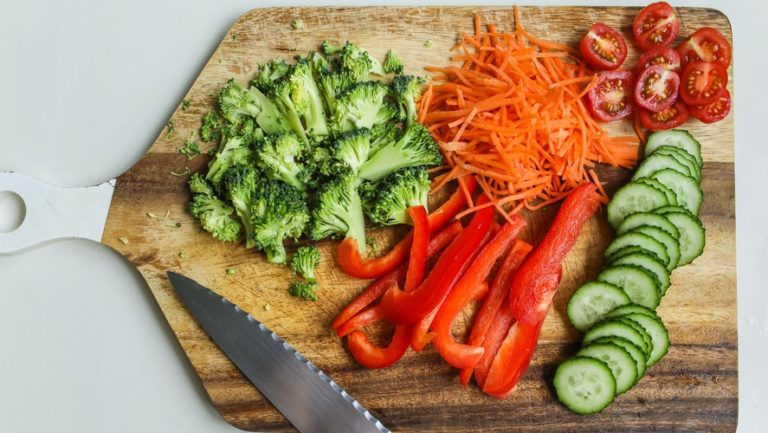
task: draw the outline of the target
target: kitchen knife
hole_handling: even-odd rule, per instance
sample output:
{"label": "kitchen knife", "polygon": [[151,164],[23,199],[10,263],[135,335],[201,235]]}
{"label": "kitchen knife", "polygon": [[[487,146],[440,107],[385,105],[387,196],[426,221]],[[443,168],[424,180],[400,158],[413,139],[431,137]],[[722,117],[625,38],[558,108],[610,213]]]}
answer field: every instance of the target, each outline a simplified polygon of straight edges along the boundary
{"label": "kitchen knife", "polygon": [[287,343],[264,325],[232,303],[209,289],[186,277],[172,272],[168,272],[169,280],[187,308],[206,332],[240,370],[261,392],[301,433],[389,433],[387,428],[343,389]]}

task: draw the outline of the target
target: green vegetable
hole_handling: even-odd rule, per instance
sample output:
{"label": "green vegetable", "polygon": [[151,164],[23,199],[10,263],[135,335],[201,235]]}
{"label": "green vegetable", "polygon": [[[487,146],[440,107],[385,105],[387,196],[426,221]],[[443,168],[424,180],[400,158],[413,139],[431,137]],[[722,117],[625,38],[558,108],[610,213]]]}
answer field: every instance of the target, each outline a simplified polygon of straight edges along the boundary
{"label": "green vegetable", "polygon": [[223,201],[213,195],[205,194],[194,194],[189,206],[190,213],[201,221],[203,229],[212,234],[216,239],[227,242],[232,242],[237,241],[241,228],[241,224],[233,217],[234,209]]}
{"label": "green vegetable", "polygon": [[423,79],[408,75],[400,75],[393,78],[391,85],[392,91],[399,105],[401,112],[405,112],[400,116],[405,118],[407,124],[412,124],[417,122],[417,112],[416,101],[419,97],[424,83]]}
{"label": "green vegetable", "polygon": [[308,147],[296,135],[289,133],[268,136],[256,150],[256,163],[270,179],[282,181],[301,191],[305,190],[311,179],[312,171],[299,162],[307,157]]}
{"label": "green vegetable", "polygon": [[237,164],[249,164],[252,156],[252,151],[250,147],[252,140],[252,136],[246,134],[242,134],[231,126],[225,129],[221,145],[209,164],[209,169],[206,175],[206,179],[218,188],[225,173],[229,168]]}
{"label": "green vegetable", "polygon": [[188,181],[188,185],[190,190],[193,194],[204,194],[213,195],[214,193],[213,187],[211,185],[200,173],[194,173]]}
{"label": "green vegetable", "polygon": [[335,130],[342,132],[358,128],[371,128],[375,125],[388,122],[397,117],[398,111],[395,105],[386,99],[389,93],[388,86],[378,81],[366,81],[352,85],[337,96],[335,104],[334,121]]}
{"label": "green vegetable", "polygon": [[232,276],[237,274],[238,272],[239,271],[235,268],[227,268],[226,270],[226,274]]}
{"label": "green vegetable", "polygon": [[258,176],[259,176],[254,168],[248,165],[238,164],[228,169],[224,176],[224,183],[227,197],[232,204],[245,230],[246,236],[246,248],[254,248],[256,245],[255,239],[248,235],[253,232],[253,226],[251,220],[251,210],[252,200],[255,193]]}
{"label": "green vegetable", "polygon": [[303,21],[299,19],[298,20],[294,20],[291,24],[292,28],[295,29],[300,29],[304,27]]}
{"label": "green vegetable", "polygon": [[250,213],[252,231],[247,234],[259,249],[264,250],[269,261],[273,263],[286,263],[287,257],[283,242],[288,239],[297,239],[301,236],[310,220],[310,213],[301,191],[281,181],[260,178],[252,197]]}
{"label": "green vegetable", "polygon": [[189,100],[185,98],[182,102],[182,107],[181,107],[184,112],[190,106],[190,102]]}
{"label": "green vegetable", "polygon": [[357,189],[357,176],[349,169],[341,168],[330,177],[328,181],[319,186],[315,199],[317,203],[312,212],[312,220],[308,234],[311,239],[318,240],[330,237],[344,236],[350,238],[354,238],[358,243],[359,251],[364,252],[366,248],[365,240],[364,219],[361,201]]}
{"label": "green vegetable", "polygon": [[383,65],[383,69],[385,73],[392,73],[399,74],[403,72],[404,66],[401,60],[393,50],[389,50],[386,55]]}
{"label": "green vegetable", "polygon": [[197,156],[201,154],[198,144],[190,139],[186,139],[184,144],[179,150],[180,153],[186,156],[190,160]]}
{"label": "green vegetable", "polygon": [[401,168],[419,166],[432,166],[442,163],[442,156],[437,145],[425,126],[415,123],[407,127],[402,137],[397,141],[387,142],[378,147],[373,154],[360,169],[359,176],[367,180],[376,181]]}
{"label": "green vegetable", "polygon": [[399,170],[377,182],[367,182],[360,186],[360,193],[363,201],[366,214],[374,223],[382,225],[407,224],[412,224],[407,212],[408,207],[421,205],[427,208],[428,195],[430,188],[430,181],[426,170],[420,167],[412,167]]}
{"label": "green vegetable", "polygon": [[218,112],[212,111],[205,114],[202,120],[202,123],[199,132],[201,138],[206,142],[216,141],[217,143],[221,138],[221,129],[222,119]]}
{"label": "green vegetable", "polygon": [[238,125],[244,121],[249,117],[255,120],[259,127],[268,133],[272,133],[281,132],[286,130],[286,126],[283,121],[283,118],[274,103],[256,87],[251,87],[246,90],[233,80],[230,80],[227,85],[223,88],[219,96],[219,107],[224,118],[233,125]]}
{"label": "green vegetable", "polygon": [[295,282],[289,287],[289,292],[292,296],[301,298],[305,300],[317,301],[317,297],[316,292],[318,286],[316,282]]}
{"label": "green vegetable", "polygon": [[292,257],[290,265],[293,272],[299,274],[306,279],[312,282],[316,281],[314,270],[319,265],[321,258],[319,250],[313,246],[308,246],[304,247],[300,247]]}
{"label": "green vegetable", "polygon": [[173,119],[171,119],[167,122],[166,127],[166,136],[171,136],[175,131],[175,123]]}

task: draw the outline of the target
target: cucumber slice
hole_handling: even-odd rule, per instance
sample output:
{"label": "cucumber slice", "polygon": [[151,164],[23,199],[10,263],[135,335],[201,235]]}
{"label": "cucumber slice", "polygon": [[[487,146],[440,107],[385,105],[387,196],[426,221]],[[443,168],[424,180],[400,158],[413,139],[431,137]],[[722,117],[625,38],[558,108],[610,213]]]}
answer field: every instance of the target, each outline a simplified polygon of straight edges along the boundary
{"label": "cucumber slice", "polygon": [[699,183],[701,179],[701,168],[696,160],[696,158],[683,149],[670,146],[659,146],[651,155],[659,154],[671,156],[678,160],[681,163],[687,166],[694,177],[695,177]]}
{"label": "cucumber slice", "polygon": [[633,214],[627,217],[617,229],[617,235],[620,235],[640,226],[651,226],[659,228],[668,233],[676,239],[678,239],[680,235],[677,227],[662,215],[658,214],[654,212],[643,212]]}
{"label": "cucumber slice", "polygon": [[607,282],[623,289],[633,302],[647,307],[653,309],[657,307],[660,301],[660,283],[652,273],[640,267],[631,265],[612,265],[601,272],[597,277],[598,281]]}
{"label": "cucumber slice", "polygon": [[617,317],[622,319],[626,318],[632,320],[640,325],[650,337],[652,347],[647,362],[648,367],[653,366],[667,354],[670,344],[668,332],[660,318],[641,313],[628,313]]}
{"label": "cucumber slice", "polygon": [[630,182],[618,190],[614,195],[607,207],[607,213],[608,221],[615,230],[627,216],[634,213],[649,211],[670,204],[664,193],[648,185],[635,182]]}
{"label": "cucumber slice", "polygon": [[616,382],[610,368],[603,362],[593,358],[581,357],[572,357],[560,364],[556,370],[553,382],[558,400],[572,411],[578,414],[587,414],[598,413],[614,401],[616,393]]}
{"label": "cucumber slice", "polygon": [[664,193],[670,205],[678,205],[676,193],[656,179],[644,177],[633,180],[634,182],[641,183],[648,185]]}
{"label": "cucumber slice", "polygon": [[664,244],[665,247],[670,260],[667,268],[670,272],[677,267],[681,256],[680,249],[680,245],[677,239],[676,239],[663,230],[656,227],[648,226],[643,226],[633,229],[633,232],[638,232],[647,235]]}
{"label": "cucumber slice", "polygon": [[705,230],[699,218],[680,208],[676,207],[665,207],[656,211],[666,218],[677,227],[680,234],[679,242],[681,257],[678,266],[682,266],[690,263],[703,253],[706,241]]}
{"label": "cucumber slice", "polygon": [[644,345],[642,348],[644,349],[647,357],[650,357],[653,348],[652,339],[649,333],[644,329],[640,323],[624,316],[620,316],[612,319],[631,326],[640,333],[643,339]]}
{"label": "cucumber slice", "polygon": [[660,262],[666,270],[666,267],[661,259],[653,253],[639,246],[633,245],[628,245],[614,252],[610,257],[604,258],[604,266],[606,267],[620,258],[627,255],[638,253],[650,256]]}
{"label": "cucumber slice", "polygon": [[644,159],[635,172],[631,180],[636,180],[640,178],[648,177],[655,172],[665,169],[669,169],[674,170],[688,177],[694,177],[694,173],[692,173],[688,166],[680,162],[672,156],[653,153]]}
{"label": "cucumber slice", "polygon": [[660,291],[660,296],[664,296],[670,285],[670,272],[658,258],[648,253],[636,252],[618,257],[610,263],[613,265],[631,265],[638,266],[650,272],[659,280],[661,292]]}
{"label": "cucumber slice", "polygon": [[610,312],[606,316],[606,318],[612,318],[625,315],[634,313],[643,314],[656,318],[658,317],[657,313],[653,310],[649,309],[646,307],[636,304],[628,304],[630,305],[621,306]]}
{"label": "cucumber slice", "polygon": [[627,391],[635,384],[638,378],[636,366],[634,360],[628,351],[617,345],[610,343],[597,343],[593,342],[579,351],[575,356],[582,357],[593,358],[604,362],[610,369],[616,382],[616,394],[619,395]]}
{"label": "cucumber slice", "polygon": [[666,185],[676,193],[677,199],[679,205],[695,215],[699,214],[700,207],[703,200],[703,193],[696,179],[682,174],[672,169],[663,169],[652,174],[651,177],[656,179]]}
{"label": "cucumber slice", "polygon": [[645,354],[646,359],[650,350],[646,345],[646,338],[641,332],[637,330],[638,325],[634,326],[623,322],[615,318],[606,319],[596,324],[586,332],[581,343],[585,346],[602,337],[620,337],[625,339],[638,346]]}
{"label": "cucumber slice", "polygon": [[645,148],[645,156],[648,156],[661,146],[669,146],[678,147],[686,151],[695,158],[699,166],[703,166],[703,160],[701,154],[701,145],[688,131],[682,130],[667,130],[652,133],[648,136]]}
{"label": "cucumber slice", "polygon": [[626,339],[621,337],[602,337],[593,341],[592,344],[599,343],[606,343],[606,342],[615,344],[626,350],[632,357],[635,362],[635,364],[637,375],[637,382],[643,376],[647,368],[647,357],[644,351],[638,346]]}
{"label": "cucumber slice", "polygon": [[574,327],[583,332],[600,320],[609,312],[619,306],[631,304],[631,300],[623,290],[613,285],[603,282],[593,281],[585,284],[580,287],[574,292],[569,301],[567,307],[567,313],[570,320]]}
{"label": "cucumber slice", "polygon": [[630,231],[621,235],[613,240],[608,246],[604,252],[604,257],[607,263],[621,249],[628,246],[637,246],[651,253],[661,260],[667,267],[671,261],[665,245],[659,241],[645,234],[634,231]]}

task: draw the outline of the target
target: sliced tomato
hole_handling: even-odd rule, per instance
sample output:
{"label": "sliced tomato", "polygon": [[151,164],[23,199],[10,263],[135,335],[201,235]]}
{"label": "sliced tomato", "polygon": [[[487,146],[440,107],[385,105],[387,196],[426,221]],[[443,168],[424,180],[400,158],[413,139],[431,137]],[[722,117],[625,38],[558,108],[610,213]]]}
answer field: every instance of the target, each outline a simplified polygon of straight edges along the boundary
{"label": "sliced tomato", "polygon": [[658,47],[644,53],[639,59],[636,66],[636,70],[638,74],[653,65],[660,65],[667,69],[675,72],[679,72],[681,65],[680,57],[676,50],[668,46],[666,47]]}
{"label": "sliced tomato", "polygon": [[649,5],[642,9],[635,18],[633,22],[633,33],[639,46],[642,51],[648,51],[654,48],[666,46],[671,44],[679,34],[680,21],[671,5],[665,2],[657,2]]}
{"label": "sliced tomato", "polygon": [[726,89],[728,78],[726,70],[720,63],[713,63],[702,61],[695,61],[684,67],[682,74],[681,97],[685,103],[691,106],[697,106],[709,104],[717,100],[719,96],[723,94]]}
{"label": "sliced tomato", "polygon": [[685,104],[681,101],[676,101],[672,106],[658,112],[654,112],[643,108],[638,108],[638,114],[641,124],[647,129],[654,131],[664,130],[678,127],[687,121],[689,117],[689,112]]}
{"label": "sliced tomato", "polygon": [[677,99],[680,81],[680,77],[676,72],[668,70],[663,66],[659,65],[653,65],[643,71],[640,75],[636,82],[634,95],[636,104],[639,106],[652,111],[660,111],[672,106]]}
{"label": "sliced tomato", "polygon": [[623,70],[617,70],[598,73],[598,82],[585,96],[585,104],[590,111],[593,117],[602,121],[612,121],[626,117],[633,112],[632,94],[633,84],[633,75],[631,71]]}
{"label": "sliced tomato", "polygon": [[717,122],[725,118],[731,110],[731,96],[727,88],[715,101],[707,105],[695,106],[690,107],[690,114],[702,122],[709,124]]}
{"label": "sliced tomato", "polygon": [[600,70],[614,70],[621,66],[625,59],[627,54],[627,46],[625,41],[621,34],[613,28],[598,22],[591,27],[581,40],[579,46],[580,51],[586,62],[595,69]]}
{"label": "sliced tomato", "polygon": [[696,61],[717,62],[727,69],[731,61],[731,46],[727,39],[716,29],[709,27],[702,27],[694,32],[688,39],[676,47],[681,59],[683,66]]}

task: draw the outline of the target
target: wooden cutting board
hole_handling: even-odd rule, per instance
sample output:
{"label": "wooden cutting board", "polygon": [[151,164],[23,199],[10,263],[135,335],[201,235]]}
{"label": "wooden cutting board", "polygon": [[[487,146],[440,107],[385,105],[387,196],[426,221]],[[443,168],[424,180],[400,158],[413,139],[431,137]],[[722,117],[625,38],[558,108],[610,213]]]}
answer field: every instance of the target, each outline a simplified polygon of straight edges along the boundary
{"label": "wooden cutting board", "polygon": [[[483,21],[509,31],[513,25],[512,7],[440,8],[282,8],[253,10],[237,19],[187,94],[188,108],[180,105],[172,117],[174,131],[163,130],[144,158],[118,179],[102,242],[125,255],[141,272],[219,413],[234,426],[253,431],[293,431],[292,427],[230,363],[183,308],[165,277],[167,269],[183,273],[232,300],[274,330],[333,378],[394,431],[425,432],[449,431],[472,432],[506,431],[555,432],[621,431],[734,432],[737,418],[737,351],[733,115],[710,127],[693,120],[686,125],[703,145],[704,167],[702,185],[706,197],[700,214],[707,231],[707,249],[694,263],[673,272],[673,285],[658,310],[670,331],[672,345],[668,355],[646,375],[639,384],[599,415],[576,416],[554,401],[551,379],[556,364],[577,350],[579,335],[568,323],[564,306],[574,289],[599,273],[601,252],[613,236],[602,211],[589,222],[565,264],[562,285],[542,332],[539,348],[517,391],[504,402],[482,394],[474,385],[463,389],[458,383],[455,370],[443,363],[431,348],[420,354],[409,352],[399,364],[385,370],[368,371],[357,365],[329,329],[330,319],[368,283],[343,276],[334,264],[335,241],[321,243],[323,263],[319,270],[320,300],[314,303],[299,301],[286,293],[293,276],[287,268],[266,263],[261,255],[241,247],[212,240],[186,212],[186,178],[172,176],[170,171],[199,170],[207,161],[203,156],[189,161],[177,151],[185,139],[195,136],[202,114],[214,107],[217,91],[230,77],[244,83],[254,75],[257,64],[279,56],[288,59],[315,49],[325,38],[332,42],[354,41],[381,59],[389,48],[395,48],[408,67],[407,73],[423,74],[423,66],[445,64],[457,34],[471,30],[473,13],[481,14]],[[632,20],[640,8],[522,7],[523,24],[536,36],[575,44],[592,22],[601,21],[620,29],[630,42]],[[713,26],[732,38],[728,17],[713,9],[679,8],[684,36],[703,26]],[[530,226],[523,237],[536,243],[551,222],[557,205],[526,216]],[[630,172],[603,167],[601,173],[609,193],[625,182]],[[385,246],[398,234],[397,228],[374,233]],[[470,318],[469,310],[456,323],[457,334],[463,334]],[[630,122],[611,125],[613,133],[631,133]],[[626,65],[634,65],[638,55],[632,43]],[[305,27],[293,30],[290,22],[301,18]],[[227,275],[227,268],[237,268],[237,275]],[[149,218],[146,213],[162,216],[166,218]]]}

